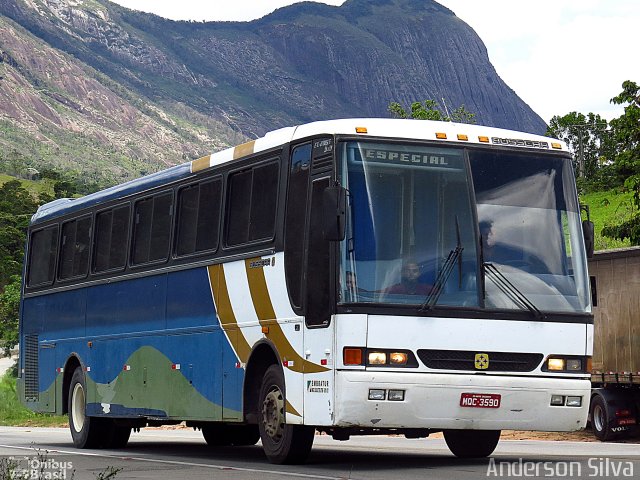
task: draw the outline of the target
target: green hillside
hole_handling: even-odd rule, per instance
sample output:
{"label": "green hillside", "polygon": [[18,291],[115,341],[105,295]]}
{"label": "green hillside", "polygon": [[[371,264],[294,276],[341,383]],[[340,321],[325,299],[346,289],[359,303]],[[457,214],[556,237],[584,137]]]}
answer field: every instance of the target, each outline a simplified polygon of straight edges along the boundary
{"label": "green hillside", "polygon": [[625,247],[629,247],[630,243],[628,239],[624,241],[603,237],[601,233],[603,228],[607,225],[618,224],[630,218],[633,206],[631,192],[624,192],[619,189],[611,189],[613,190],[594,192],[581,195],[580,200],[583,205],[589,206],[591,218],[595,225],[595,250],[601,250]]}
{"label": "green hillside", "polygon": [[41,180],[29,180],[17,178],[16,177],[0,173],[0,186],[4,185],[7,182],[15,180],[20,181],[22,187],[36,196],[43,194],[54,196],[54,188],[56,181],[49,178],[45,178]]}

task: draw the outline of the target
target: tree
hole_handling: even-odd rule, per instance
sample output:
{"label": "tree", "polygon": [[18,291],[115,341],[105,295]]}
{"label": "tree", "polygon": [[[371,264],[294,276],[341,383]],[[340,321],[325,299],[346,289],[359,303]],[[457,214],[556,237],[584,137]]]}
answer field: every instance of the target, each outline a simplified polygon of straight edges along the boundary
{"label": "tree", "polygon": [[589,186],[597,185],[597,188],[612,187],[612,179],[608,177],[615,154],[614,146],[610,135],[607,129],[608,125],[607,121],[597,114],[590,113],[586,115],[574,111],[562,116],[555,116],[550,120],[546,135],[563,140],[574,154],[576,170]]}
{"label": "tree", "polygon": [[618,175],[625,178],[624,183],[625,187],[632,192],[635,212],[632,218],[618,225],[608,225],[603,230],[603,235],[613,238],[622,239],[629,238],[632,245],[640,245],[640,190],[640,87],[634,82],[628,80],[622,83],[623,91],[611,100],[612,103],[620,105],[628,104],[624,107],[624,114],[610,122],[612,127],[618,153],[615,160],[615,165]]}
{"label": "tree", "polygon": [[463,123],[475,124],[475,113],[468,112],[463,104],[455,109],[451,115],[442,113],[442,109],[435,100],[426,100],[423,102],[413,102],[411,105],[411,113],[409,114],[400,103],[396,102],[390,103],[388,109],[392,116],[396,118],[409,118],[423,120],[448,121]]}
{"label": "tree", "polygon": [[20,303],[21,277],[17,275],[11,277],[10,283],[5,286],[2,294],[0,294],[0,346],[5,356],[9,355],[11,349],[18,344],[19,305]]}
{"label": "tree", "polygon": [[20,275],[23,257],[23,253],[27,227],[30,219],[37,209],[39,202],[26,190],[22,187],[19,181],[13,180],[0,186],[0,292],[2,292],[4,285],[8,283],[13,275]]}
{"label": "tree", "polygon": [[33,196],[30,192],[23,188],[20,182],[15,179],[0,186],[0,347],[6,354],[18,341],[18,317],[20,298],[23,255],[27,229],[30,219],[42,202],[50,200],[50,196],[45,195]]}

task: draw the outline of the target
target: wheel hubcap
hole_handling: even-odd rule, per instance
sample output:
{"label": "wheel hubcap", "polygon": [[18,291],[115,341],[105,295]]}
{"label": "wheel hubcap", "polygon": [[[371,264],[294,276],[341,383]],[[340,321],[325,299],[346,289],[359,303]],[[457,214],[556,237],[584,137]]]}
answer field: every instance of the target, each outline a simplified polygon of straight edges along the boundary
{"label": "wheel hubcap", "polygon": [[604,429],[604,412],[600,405],[596,405],[593,410],[593,420],[594,426],[597,431],[603,431]]}
{"label": "wheel hubcap", "polygon": [[81,384],[77,383],[74,387],[72,394],[71,411],[73,426],[76,432],[81,432],[85,421],[85,395],[84,390]]}
{"label": "wheel hubcap", "polygon": [[283,434],[285,421],[284,410],[284,398],[279,388],[273,387],[265,397],[262,408],[262,421],[265,432],[275,443],[279,442]]}

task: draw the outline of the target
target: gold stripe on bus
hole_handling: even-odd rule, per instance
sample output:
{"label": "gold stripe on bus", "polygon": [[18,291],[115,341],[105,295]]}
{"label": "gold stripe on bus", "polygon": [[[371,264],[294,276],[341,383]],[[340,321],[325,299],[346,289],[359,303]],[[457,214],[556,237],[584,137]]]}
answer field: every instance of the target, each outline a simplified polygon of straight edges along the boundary
{"label": "gold stripe on bus", "polygon": [[285,411],[288,413],[301,417],[301,414],[292,406],[288,400],[285,400],[286,404],[285,407]]}
{"label": "gold stripe on bus", "polygon": [[[245,260],[245,266],[247,274],[249,287],[254,307],[259,321],[262,326],[268,326],[270,332],[265,335],[275,344],[281,357],[281,360],[286,360],[294,364],[288,367],[290,370],[301,373],[317,373],[329,370],[326,367],[315,364],[304,359],[295,350],[282,330],[281,326],[276,322],[277,318],[270,297],[263,268],[266,267],[256,265],[262,259],[259,257]],[[250,264],[254,263],[253,268]]]}
{"label": "gold stripe on bus", "polygon": [[235,160],[246,156],[254,153],[255,140],[236,146],[234,149],[233,159]]}
{"label": "gold stripe on bus", "polygon": [[226,332],[233,349],[241,362],[246,363],[252,350],[237,324],[237,320],[234,314],[229,295],[226,281],[222,264],[214,265],[208,267],[208,271],[210,282],[214,297],[217,314],[220,319],[222,327]]}
{"label": "gold stripe on bus", "polygon": [[[233,348],[241,362],[246,363],[249,357],[251,350],[249,345],[237,324],[228,292],[223,266],[220,264],[207,267],[218,315],[221,321],[222,326],[229,338]],[[288,413],[301,417],[301,414],[286,400],[285,410]]]}
{"label": "gold stripe on bus", "polygon": [[211,155],[208,155],[192,161],[191,164],[191,172],[194,173],[205,169],[209,167],[210,165],[210,161]]}

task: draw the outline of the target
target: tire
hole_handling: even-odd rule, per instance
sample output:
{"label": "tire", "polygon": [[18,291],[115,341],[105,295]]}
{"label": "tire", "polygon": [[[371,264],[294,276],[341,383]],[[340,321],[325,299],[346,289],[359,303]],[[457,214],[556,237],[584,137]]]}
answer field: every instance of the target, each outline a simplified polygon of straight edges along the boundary
{"label": "tire", "polygon": [[489,456],[495,449],[498,443],[501,431],[487,430],[444,430],[444,436],[445,440],[450,450],[456,457],[463,458],[483,458]]}
{"label": "tire", "polygon": [[600,395],[595,395],[592,399],[590,406],[590,414],[592,430],[596,438],[602,441],[606,441],[612,439],[614,435],[610,428],[610,426],[612,419],[610,418],[609,411],[607,407],[606,400]]}
{"label": "tire", "polygon": [[286,424],[286,416],[285,411],[286,401],[283,372],[278,365],[272,365],[266,370],[261,386],[259,399],[258,424],[260,436],[265,454],[270,462],[276,464],[291,464],[304,462],[309,454],[314,440],[315,428],[307,426]]}
{"label": "tire", "polygon": [[68,409],[69,425],[74,446],[81,449],[88,448],[99,448],[106,432],[105,423],[103,419],[86,416],[86,386],[84,374],[81,367],[77,367],[74,372],[71,380],[68,398]]}
{"label": "tire", "polygon": [[210,424],[202,427],[203,437],[209,446],[246,446],[255,445],[260,438],[259,430],[257,425],[236,425]]}

